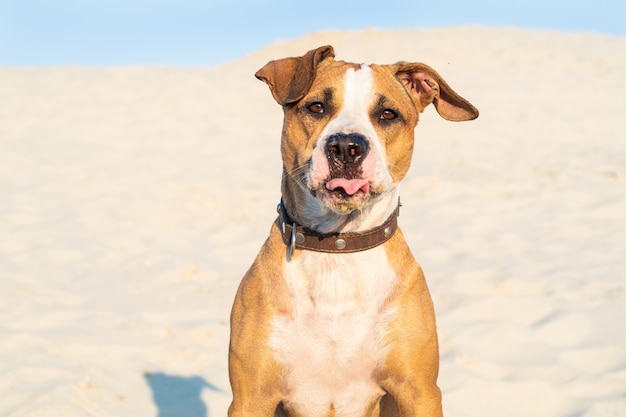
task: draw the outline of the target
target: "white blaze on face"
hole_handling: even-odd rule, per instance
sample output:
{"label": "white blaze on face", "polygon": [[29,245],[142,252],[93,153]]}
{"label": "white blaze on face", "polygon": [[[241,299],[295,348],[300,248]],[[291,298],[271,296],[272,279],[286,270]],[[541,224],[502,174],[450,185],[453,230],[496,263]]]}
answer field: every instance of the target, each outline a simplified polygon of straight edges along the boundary
{"label": "white blaze on face", "polygon": [[358,133],[370,138],[375,137],[376,133],[369,119],[369,107],[374,99],[373,94],[373,81],[371,69],[367,65],[362,65],[360,70],[356,71],[351,67],[346,71],[344,79],[344,87],[345,95],[343,98],[343,105],[336,117],[328,124],[323,135],[322,140],[331,134],[338,133]]}
{"label": "white blaze on face", "polygon": [[373,74],[370,67],[364,64],[358,69],[349,68],[344,75],[344,91],[343,104],[336,116],[328,123],[317,142],[316,148],[312,156],[312,172],[310,185],[314,188],[326,180],[330,172],[324,150],[328,137],[334,134],[341,133],[347,134],[356,133],[362,135],[367,139],[370,150],[362,165],[363,178],[369,181],[372,187],[376,188],[381,185],[390,186],[391,178],[386,166],[384,150],[377,133],[370,119],[370,109],[376,99],[374,92],[374,83]]}

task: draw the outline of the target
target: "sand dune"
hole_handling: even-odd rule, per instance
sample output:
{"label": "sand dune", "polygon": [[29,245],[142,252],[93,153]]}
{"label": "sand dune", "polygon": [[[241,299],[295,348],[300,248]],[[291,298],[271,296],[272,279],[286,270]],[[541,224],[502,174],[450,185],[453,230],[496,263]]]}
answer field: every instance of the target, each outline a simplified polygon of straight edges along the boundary
{"label": "sand dune", "polygon": [[253,73],[269,59],[301,54],[312,47],[332,43],[339,59],[369,62],[422,61],[436,68],[452,86],[482,111],[476,122],[457,124],[443,121],[429,108],[418,126],[413,166],[402,188],[403,209],[399,222],[427,276],[438,315],[442,360],[440,378],[446,416],[622,417],[626,415],[626,141],[624,126],[626,107],[626,38],[500,28],[462,27],[449,29],[316,33],[294,41],[281,42],[230,64],[209,68],[0,68],[0,393],[0,416],[134,416],[185,417],[224,416],[230,399],[226,365],[229,309],[237,284],[266,236],[280,196],[279,136],[282,112]]}

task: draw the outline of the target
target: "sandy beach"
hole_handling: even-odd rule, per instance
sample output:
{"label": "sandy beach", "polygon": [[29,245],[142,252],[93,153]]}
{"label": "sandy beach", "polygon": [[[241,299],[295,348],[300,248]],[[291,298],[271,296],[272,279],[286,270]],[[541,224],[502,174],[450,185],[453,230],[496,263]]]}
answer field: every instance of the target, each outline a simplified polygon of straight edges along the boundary
{"label": "sandy beach", "polygon": [[182,417],[225,416],[231,398],[227,372],[228,318],[237,285],[266,237],[280,197],[280,164],[279,145],[282,111],[253,73],[270,59],[299,55],[319,45],[332,44],[339,59],[361,62],[421,61],[435,68],[460,93],[480,109],[480,118],[470,123],[447,123],[430,107],[421,116],[411,170],[401,187],[403,207],[399,223],[427,277],[437,313],[441,353],[440,383],[446,417],[625,417],[626,405],[626,38],[589,33],[567,33],[506,28],[457,27],[437,29],[313,33],[300,39],[277,43],[234,62],[210,68],[140,67],[106,68],[68,67],[0,68],[0,417],[34,417]]}

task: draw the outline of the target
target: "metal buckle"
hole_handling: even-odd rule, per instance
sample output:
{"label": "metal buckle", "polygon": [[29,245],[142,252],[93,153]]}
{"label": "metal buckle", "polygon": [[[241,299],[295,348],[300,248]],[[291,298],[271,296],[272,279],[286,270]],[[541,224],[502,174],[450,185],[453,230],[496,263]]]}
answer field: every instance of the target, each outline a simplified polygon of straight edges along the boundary
{"label": "metal buckle", "polygon": [[287,259],[290,260],[295,250],[296,242],[296,225],[295,221],[292,225],[291,235],[289,244],[287,250]]}

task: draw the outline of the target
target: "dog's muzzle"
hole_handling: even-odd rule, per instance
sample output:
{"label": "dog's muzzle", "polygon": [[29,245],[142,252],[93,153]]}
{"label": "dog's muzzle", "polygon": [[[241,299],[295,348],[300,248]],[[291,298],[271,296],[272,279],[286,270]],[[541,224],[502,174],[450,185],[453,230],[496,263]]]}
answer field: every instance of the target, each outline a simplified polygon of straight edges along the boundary
{"label": "dog's muzzle", "polygon": [[347,197],[354,196],[357,192],[361,191],[366,195],[369,191],[369,181],[362,178],[362,163],[369,152],[369,145],[367,140],[363,135],[355,133],[348,134],[342,133],[330,135],[327,141],[324,149],[328,162],[330,172],[329,179],[326,185],[327,190],[340,193]]}

